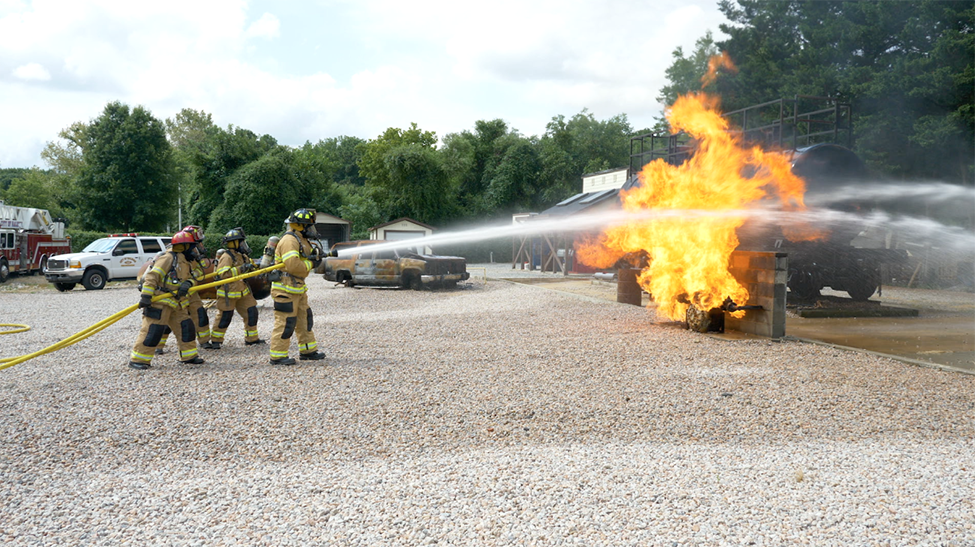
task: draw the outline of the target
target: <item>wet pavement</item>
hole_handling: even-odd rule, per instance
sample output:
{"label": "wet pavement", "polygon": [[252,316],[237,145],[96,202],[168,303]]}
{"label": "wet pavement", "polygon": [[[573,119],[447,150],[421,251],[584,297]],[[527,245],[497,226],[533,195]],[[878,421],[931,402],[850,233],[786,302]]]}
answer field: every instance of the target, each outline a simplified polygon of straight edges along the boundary
{"label": "wet pavement", "polygon": [[[912,360],[975,373],[975,293],[955,291],[941,291],[920,289],[886,288],[882,297],[876,295],[870,300],[879,301],[884,306],[918,309],[918,317],[840,318],[804,318],[788,314],[786,326],[787,336],[823,342],[881,353]],[[842,296],[846,294],[825,290],[824,294]]]}
{"label": "wet pavement", "polygon": [[[908,362],[975,374],[975,292],[884,287],[882,296],[876,294],[870,299],[880,303],[881,307],[911,308],[919,311],[916,317],[803,318],[791,312],[787,313],[786,336],[812,342],[824,343],[883,354]],[[557,274],[512,269],[510,264],[470,264],[474,275],[486,274],[488,279],[506,279],[593,298],[612,301],[616,300],[616,283],[594,280],[588,275],[574,275],[567,277]],[[824,289],[823,296],[846,299],[846,293]]]}

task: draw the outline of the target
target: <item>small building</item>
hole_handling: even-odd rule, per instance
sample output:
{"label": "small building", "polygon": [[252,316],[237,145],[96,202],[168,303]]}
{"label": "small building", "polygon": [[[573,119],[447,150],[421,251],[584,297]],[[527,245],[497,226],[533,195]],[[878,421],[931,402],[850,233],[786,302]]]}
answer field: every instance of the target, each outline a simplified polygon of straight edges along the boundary
{"label": "small building", "polygon": [[[370,240],[383,240],[388,241],[412,239],[424,238],[432,235],[434,230],[432,226],[420,222],[406,217],[404,217],[369,228],[369,236]],[[433,251],[428,247],[421,250],[427,254],[432,254]]]}
{"label": "small building", "polygon": [[326,250],[336,243],[349,241],[351,236],[351,222],[322,212],[316,212],[315,225],[320,237],[321,243]]}

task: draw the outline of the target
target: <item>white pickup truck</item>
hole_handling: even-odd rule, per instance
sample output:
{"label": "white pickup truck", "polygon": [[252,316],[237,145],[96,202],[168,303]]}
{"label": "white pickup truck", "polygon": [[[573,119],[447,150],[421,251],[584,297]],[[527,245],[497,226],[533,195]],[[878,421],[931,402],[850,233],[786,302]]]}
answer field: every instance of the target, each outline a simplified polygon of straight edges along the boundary
{"label": "white pickup truck", "polygon": [[169,237],[143,236],[136,234],[121,234],[98,239],[89,244],[81,252],[51,256],[48,260],[44,273],[46,280],[53,283],[59,291],[70,291],[80,282],[88,290],[101,290],[109,280],[135,279],[142,265],[165,248],[171,242]]}

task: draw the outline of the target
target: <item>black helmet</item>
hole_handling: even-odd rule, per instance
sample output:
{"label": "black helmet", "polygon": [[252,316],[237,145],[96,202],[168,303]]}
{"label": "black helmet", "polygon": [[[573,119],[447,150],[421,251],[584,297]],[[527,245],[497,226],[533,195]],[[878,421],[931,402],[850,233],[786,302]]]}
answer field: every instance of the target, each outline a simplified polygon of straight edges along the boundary
{"label": "black helmet", "polygon": [[243,240],[247,237],[244,231],[241,227],[230,229],[222,239],[222,241],[225,245],[229,242],[234,241]]}
{"label": "black helmet", "polygon": [[313,225],[315,222],[316,213],[313,209],[301,208],[292,213],[288,218],[286,222],[290,224],[309,225]]}

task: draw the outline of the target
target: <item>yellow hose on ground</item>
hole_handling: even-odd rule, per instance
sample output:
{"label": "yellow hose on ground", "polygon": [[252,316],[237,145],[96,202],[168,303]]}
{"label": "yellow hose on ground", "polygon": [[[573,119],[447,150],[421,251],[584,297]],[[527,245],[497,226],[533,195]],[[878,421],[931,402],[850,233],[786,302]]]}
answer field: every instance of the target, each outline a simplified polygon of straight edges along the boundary
{"label": "yellow hose on ground", "polygon": [[[138,304],[134,304],[44,349],[15,358],[0,359],[0,371],[45,354],[53,352],[78,342],[95,334],[113,324],[134,311],[138,308]],[[282,268],[285,264],[281,263],[266,268],[253,271],[230,278],[192,287],[190,293],[214,287],[235,281],[257,276],[270,271]],[[174,296],[174,293],[167,293],[153,297],[153,302],[169,297]],[[211,277],[216,274],[209,274],[202,279]],[[20,327],[28,327],[24,325],[16,325]]]}
{"label": "yellow hose on ground", "polygon": [[21,324],[0,324],[0,327],[10,328],[12,330],[6,330],[0,331],[0,335],[7,334],[11,334],[15,333],[24,332],[30,330],[30,326]]}

